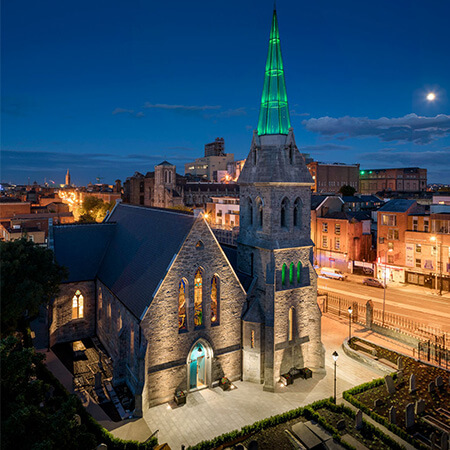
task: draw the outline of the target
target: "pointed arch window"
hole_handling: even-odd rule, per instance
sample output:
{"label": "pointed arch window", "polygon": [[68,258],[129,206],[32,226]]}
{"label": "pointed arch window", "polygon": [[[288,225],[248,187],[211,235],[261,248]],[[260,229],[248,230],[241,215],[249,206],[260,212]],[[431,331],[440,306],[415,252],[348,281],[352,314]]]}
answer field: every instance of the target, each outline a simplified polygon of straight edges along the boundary
{"label": "pointed arch window", "polygon": [[287,265],[284,263],[282,267],[282,285],[285,286],[286,284],[286,277],[287,269]]}
{"label": "pointed arch window", "polygon": [[195,327],[199,327],[203,325],[203,315],[202,300],[203,302],[202,295],[203,288],[202,279],[202,272],[200,268],[196,272],[194,279],[194,323]]}
{"label": "pointed arch window", "polygon": [[179,283],[178,302],[178,323],[179,331],[187,330],[187,325],[186,302],[186,282],[183,278]]}
{"label": "pointed arch window", "polygon": [[299,260],[298,262],[297,265],[297,283],[300,284],[301,280],[302,268],[302,264]]}
{"label": "pointed arch window", "polygon": [[76,319],[83,318],[84,316],[84,298],[80,291],[78,290],[77,290],[74,295],[72,299],[72,319]]}
{"label": "pointed arch window", "polygon": [[295,310],[293,306],[289,309],[288,326],[288,339],[289,341],[293,341],[294,337],[294,314]]}
{"label": "pointed arch window", "polygon": [[211,281],[211,325],[219,325],[219,303],[220,299],[219,294],[219,278],[215,274]]}
{"label": "pointed arch window", "polygon": [[294,227],[301,227],[301,200],[298,198],[297,198],[294,203],[293,214],[293,223]]}
{"label": "pointed arch window", "polygon": [[294,263],[291,262],[289,268],[289,284],[292,285],[294,284]]}
{"label": "pointed arch window", "polygon": [[263,227],[263,203],[261,199],[259,197],[257,200],[257,211],[258,223],[258,227],[261,228]]}
{"label": "pointed arch window", "polygon": [[285,198],[282,200],[281,207],[281,217],[280,224],[283,228],[287,227],[287,220],[288,204],[288,200],[289,199]]}
{"label": "pointed arch window", "polygon": [[253,204],[251,198],[248,198],[248,211],[249,219],[248,221],[250,225],[253,225]]}
{"label": "pointed arch window", "polygon": [[98,291],[98,307],[99,317],[101,317],[102,313],[103,301],[102,294],[102,290],[101,286],[99,286]]}

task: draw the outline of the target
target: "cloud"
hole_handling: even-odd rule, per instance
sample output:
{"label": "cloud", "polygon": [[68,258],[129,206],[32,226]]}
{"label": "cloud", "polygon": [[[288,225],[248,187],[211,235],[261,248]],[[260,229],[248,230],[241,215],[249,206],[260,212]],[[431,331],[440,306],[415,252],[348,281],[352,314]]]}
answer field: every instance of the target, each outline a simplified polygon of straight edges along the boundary
{"label": "cloud", "polygon": [[121,108],[117,108],[113,110],[112,115],[123,114],[127,114],[133,117],[140,118],[145,116],[145,114],[144,113],[140,111],[136,113],[135,114],[135,110],[131,109]]}
{"label": "cloud", "polygon": [[413,114],[408,114],[403,117],[397,118],[388,118],[384,117],[377,119],[371,119],[364,117],[353,117],[347,116],[339,118],[323,117],[317,119],[313,118],[302,121],[302,123],[308,131],[315,132],[327,137],[334,136],[341,140],[358,137],[377,137],[382,141],[388,142],[392,141],[407,142],[412,142],[418,144],[427,144],[435,140],[450,135],[450,116],[442,114],[432,117],[424,117]]}
{"label": "cloud", "polygon": [[353,148],[349,146],[330,143],[324,143],[326,144],[314,145],[304,146],[299,149],[303,152],[329,151],[347,151]]}
{"label": "cloud", "polygon": [[151,108],[167,110],[186,111],[195,111],[216,110],[222,107],[219,105],[181,105],[159,104],[153,104],[149,102],[144,103],[144,108]]}
{"label": "cloud", "polygon": [[292,116],[296,116],[303,117],[310,116],[310,113],[302,112],[304,113],[299,113],[295,110],[293,109],[289,111],[289,114]]}
{"label": "cloud", "polygon": [[385,166],[399,165],[413,167],[413,166],[426,167],[450,167],[450,148],[446,148],[435,150],[431,150],[418,152],[400,151],[390,148],[386,148],[377,152],[365,153],[360,154],[359,158],[363,160],[381,163]]}

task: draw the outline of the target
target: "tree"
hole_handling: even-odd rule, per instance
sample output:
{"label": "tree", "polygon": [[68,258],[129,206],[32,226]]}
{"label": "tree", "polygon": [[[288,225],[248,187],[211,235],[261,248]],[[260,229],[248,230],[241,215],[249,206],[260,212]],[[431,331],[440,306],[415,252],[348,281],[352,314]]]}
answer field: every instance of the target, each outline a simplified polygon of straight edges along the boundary
{"label": "tree", "polygon": [[356,189],[353,187],[349,185],[344,185],[340,188],[339,193],[340,193],[344,196],[354,196]]}
{"label": "tree", "polygon": [[114,206],[114,202],[105,202],[101,199],[97,197],[93,196],[86,196],[83,201],[82,206],[80,210],[81,215],[79,221],[81,223],[86,223],[90,222],[101,221],[105,218],[107,211],[111,211]]}
{"label": "tree", "polygon": [[21,319],[26,315],[30,317],[36,316],[40,305],[45,304],[52,298],[56,296],[59,290],[59,285],[67,275],[67,270],[53,261],[53,251],[39,246],[28,240],[21,239],[10,242],[0,242],[0,249],[2,262],[0,287],[1,297],[1,333],[3,337],[16,330]]}

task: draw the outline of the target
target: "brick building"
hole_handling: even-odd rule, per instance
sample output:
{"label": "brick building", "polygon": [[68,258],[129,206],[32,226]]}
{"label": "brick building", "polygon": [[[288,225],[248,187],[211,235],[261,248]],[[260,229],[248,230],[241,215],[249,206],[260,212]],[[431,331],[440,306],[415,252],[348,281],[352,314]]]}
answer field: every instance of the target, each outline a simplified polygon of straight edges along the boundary
{"label": "brick building", "polygon": [[208,221],[213,228],[219,228],[232,230],[235,227],[239,227],[239,217],[240,211],[239,202],[239,198],[233,197],[212,197],[212,202],[208,202],[206,205],[206,212],[208,216]]}
{"label": "brick building", "polygon": [[362,194],[375,194],[379,192],[418,192],[425,191],[427,187],[427,169],[423,169],[416,167],[411,168],[377,169],[367,169],[359,171],[360,185],[360,190]]}
{"label": "brick building", "polygon": [[313,188],[313,192],[320,193],[337,193],[343,186],[347,185],[353,187],[358,193],[359,189],[359,164],[349,165],[341,163],[336,163],[330,164],[314,161],[307,164],[307,166],[314,182]]}

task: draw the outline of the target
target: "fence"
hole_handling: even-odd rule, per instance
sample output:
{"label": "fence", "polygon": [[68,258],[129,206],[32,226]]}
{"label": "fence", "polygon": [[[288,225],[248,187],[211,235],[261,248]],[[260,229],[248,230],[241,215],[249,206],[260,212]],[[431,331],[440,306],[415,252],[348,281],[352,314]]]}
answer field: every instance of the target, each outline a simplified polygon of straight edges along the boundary
{"label": "fence", "polygon": [[352,307],[352,322],[360,324],[372,329],[373,325],[379,328],[402,334],[414,338],[413,342],[417,342],[418,359],[426,360],[445,367],[448,367],[450,360],[450,350],[446,348],[450,342],[450,334],[436,327],[431,327],[419,322],[406,318],[401,315],[389,312],[385,312],[383,318],[383,311],[374,307],[370,300],[365,304],[346,298],[340,297],[331,293],[318,291],[318,301],[323,313],[327,313],[335,315],[339,317],[348,318],[349,314],[348,309]]}

